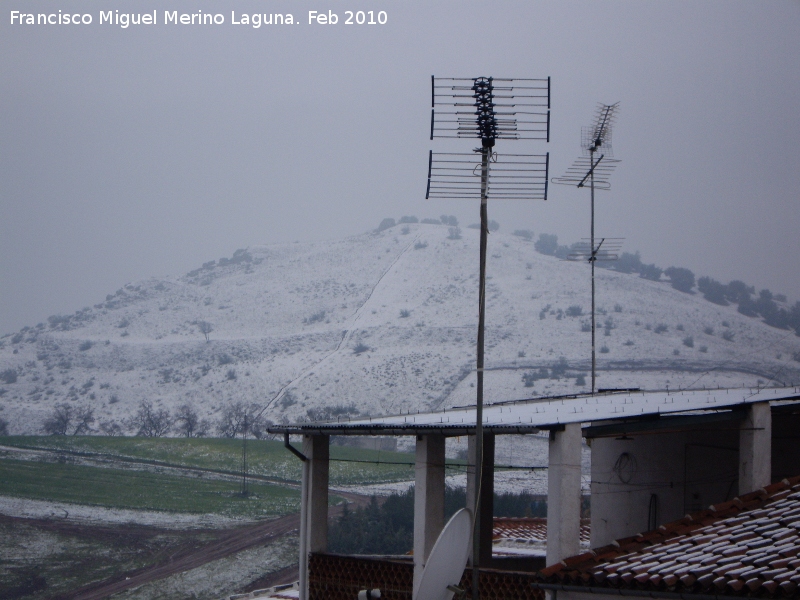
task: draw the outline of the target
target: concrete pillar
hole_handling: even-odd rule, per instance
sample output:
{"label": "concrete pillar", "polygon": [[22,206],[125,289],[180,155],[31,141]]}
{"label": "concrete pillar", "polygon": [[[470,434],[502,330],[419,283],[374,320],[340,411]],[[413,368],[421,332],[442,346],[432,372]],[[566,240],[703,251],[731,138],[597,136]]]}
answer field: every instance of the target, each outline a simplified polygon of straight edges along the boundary
{"label": "concrete pillar", "polygon": [[771,483],[772,418],[769,402],[750,404],[747,410],[747,415],[740,425],[739,440],[739,496],[759,489]]}
{"label": "concrete pillar", "polygon": [[579,423],[565,425],[564,431],[550,431],[549,450],[548,479],[547,537],[546,565],[551,565],[569,556],[577,555],[580,551],[581,453],[581,427]]}
{"label": "concrete pillar", "polygon": [[[480,566],[489,566],[492,558],[493,510],[494,482],[495,442],[494,434],[484,433],[482,480],[480,486],[481,500],[479,518],[476,523],[480,529]],[[468,455],[466,504],[470,510],[474,510],[476,494],[474,483],[476,456],[476,436],[468,436]],[[472,555],[471,551],[468,564],[472,565]]]}
{"label": "concrete pillar", "polygon": [[414,538],[413,547],[414,567],[413,588],[415,591],[430,553],[444,526],[445,457],[445,438],[441,434],[418,436],[416,444],[415,472],[414,521]]}
{"label": "concrete pillar", "polygon": [[300,600],[308,600],[308,560],[310,552],[324,552],[327,547],[328,519],[329,441],[329,436],[321,435],[305,435],[303,439],[303,454],[308,458],[303,463],[303,473],[301,503],[300,559]]}

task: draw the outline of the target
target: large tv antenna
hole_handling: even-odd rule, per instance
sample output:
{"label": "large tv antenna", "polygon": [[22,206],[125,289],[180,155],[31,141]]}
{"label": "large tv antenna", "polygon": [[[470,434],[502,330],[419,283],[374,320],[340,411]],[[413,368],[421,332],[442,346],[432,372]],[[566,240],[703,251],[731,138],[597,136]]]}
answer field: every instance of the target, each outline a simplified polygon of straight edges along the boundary
{"label": "large tv antenna", "polygon": [[591,215],[590,238],[587,246],[581,247],[570,257],[574,260],[589,260],[591,267],[591,393],[596,392],[596,321],[595,298],[595,263],[599,260],[616,260],[621,243],[620,239],[604,238],[596,245],[594,209],[595,189],[610,190],[609,178],[615,168],[620,161],[613,159],[612,136],[612,127],[616,119],[619,102],[610,105],[598,104],[595,111],[594,120],[591,126],[582,128],[581,143],[584,155],[577,158],[562,177],[552,178],[553,183],[567,185],[575,185],[579,188],[587,186],[587,179],[591,192]]}
{"label": "large tv antenna", "polygon": [[478,600],[480,540],[480,483],[482,479],[483,447],[483,393],[486,261],[488,229],[488,197],[503,199],[547,199],[549,155],[500,155],[492,151],[497,140],[538,140],[549,142],[550,108],[550,79],[505,79],[489,77],[463,78],[437,78],[431,77],[431,138],[479,139],[482,144],[471,153],[429,153],[426,198],[443,198],[480,199],[480,245],[479,316],[476,356],[477,394],[476,404],[475,503],[473,510],[473,599]]}

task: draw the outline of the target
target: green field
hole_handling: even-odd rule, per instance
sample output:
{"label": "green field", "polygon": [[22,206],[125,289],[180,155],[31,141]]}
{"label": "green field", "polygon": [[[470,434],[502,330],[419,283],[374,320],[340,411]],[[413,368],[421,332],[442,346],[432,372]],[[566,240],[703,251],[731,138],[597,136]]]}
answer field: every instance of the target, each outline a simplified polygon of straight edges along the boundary
{"label": "green field", "polygon": [[[85,436],[81,437],[59,436],[8,436],[0,438],[0,445],[46,449],[108,456],[113,458],[214,470],[226,472],[241,472],[242,440],[208,438],[148,438]],[[330,481],[332,485],[383,483],[414,479],[413,455],[409,454],[331,445]],[[251,474],[283,481],[299,483],[301,476],[301,461],[287,450],[281,442],[269,440],[248,440],[248,470]]]}
{"label": "green field", "polygon": [[[211,514],[258,519],[299,511],[299,490],[298,485],[301,478],[301,461],[284,447],[282,442],[267,440],[248,440],[249,493],[245,498],[240,495],[242,440],[207,438],[167,438],[36,436],[7,436],[0,438],[0,446],[40,450],[46,452],[21,455],[15,451],[0,448],[0,495],[110,507]],[[332,485],[360,485],[409,481],[414,477],[413,454],[331,445],[330,481]],[[456,469],[463,468],[463,461],[447,461]],[[341,500],[332,496],[333,504]]]}
{"label": "green field", "polygon": [[146,471],[109,468],[99,468],[79,465],[5,459],[0,461],[0,493],[10,496],[118,508],[170,511],[185,513],[212,513],[230,517],[267,518],[298,511],[300,500],[299,490],[278,485],[250,482],[248,495],[244,497],[239,494],[239,482],[202,477],[169,475]]}

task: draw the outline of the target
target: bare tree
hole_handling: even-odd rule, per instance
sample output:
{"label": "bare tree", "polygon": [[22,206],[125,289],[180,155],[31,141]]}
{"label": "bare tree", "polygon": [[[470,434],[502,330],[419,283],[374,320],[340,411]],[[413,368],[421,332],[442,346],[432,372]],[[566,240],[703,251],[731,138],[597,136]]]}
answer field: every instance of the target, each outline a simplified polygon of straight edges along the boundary
{"label": "bare tree", "polygon": [[94,412],[93,408],[86,406],[81,406],[76,409],[74,417],[75,419],[75,426],[72,435],[75,436],[85,434],[91,432],[91,426],[95,421]]}
{"label": "bare tree", "polygon": [[152,437],[160,437],[168,433],[172,426],[172,418],[170,412],[165,409],[155,409],[152,403],[148,401],[142,401],[137,411],[132,420],[132,425],[137,431],[137,436]]}
{"label": "bare tree", "polygon": [[121,426],[119,423],[112,421],[105,421],[100,423],[99,428],[102,433],[107,436],[119,436],[123,435],[123,431]]}
{"label": "bare tree", "polygon": [[207,419],[200,419],[198,414],[193,405],[186,403],[178,407],[175,416],[176,426],[178,433],[183,436],[188,437],[201,437],[207,434],[211,424]]}
{"label": "bare tree", "polygon": [[209,335],[213,330],[212,324],[206,321],[197,321],[196,324],[199,330],[205,337],[206,342],[209,342]]}
{"label": "bare tree", "polygon": [[268,423],[261,414],[261,407],[254,403],[247,404],[241,401],[237,401],[228,405],[223,410],[220,420],[217,425],[218,432],[224,437],[233,438],[241,434],[246,433],[258,438],[264,437],[264,427]]}
{"label": "bare tree", "polygon": [[61,403],[54,406],[53,410],[43,423],[44,432],[50,435],[66,435],[72,423],[74,417],[73,413],[73,409],[71,405],[65,403]]}

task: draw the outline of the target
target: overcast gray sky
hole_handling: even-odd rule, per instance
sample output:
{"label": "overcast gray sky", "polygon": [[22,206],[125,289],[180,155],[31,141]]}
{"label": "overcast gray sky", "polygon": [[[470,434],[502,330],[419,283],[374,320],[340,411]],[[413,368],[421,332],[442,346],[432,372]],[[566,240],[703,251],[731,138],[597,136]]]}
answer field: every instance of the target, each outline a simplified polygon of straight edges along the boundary
{"label": "overcast gray sky", "polygon": [[[424,200],[428,149],[472,149],[468,142],[455,145],[429,138],[430,76],[552,77],[552,143],[498,142],[498,152],[551,152],[551,175],[560,175],[580,152],[580,127],[589,124],[596,102],[622,102],[614,137],[615,156],[622,161],[612,179],[612,191],[598,194],[598,234],[625,237],[625,248],[660,266],[683,266],[726,282],[735,278],[800,299],[800,209],[800,4],[796,1],[619,2],[591,1],[492,2],[448,1],[114,0],[6,0],[0,18],[0,334],[99,302],[124,284],[147,277],[182,273],[247,245],[337,238],[374,229],[383,217],[456,215],[464,225],[478,221],[478,207],[462,201]],[[494,202],[488,209],[504,231],[523,228],[558,234],[562,243],[576,241],[588,233],[588,192],[552,185],[548,202]],[[89,13],[92,25],[10,25],[11,12]],[[99,23],[100,11],[158,12],[158,24],[122,27]],[[231,13],[291,13],[300,24],[256,27],[231,23]],[[226,23],[214,26],[164,24],[164,11],[222,13]],[[347,10],[386,11],[386,25],[344,25]],[[337,25],[308,25],[308,10],[338,13]]]}

